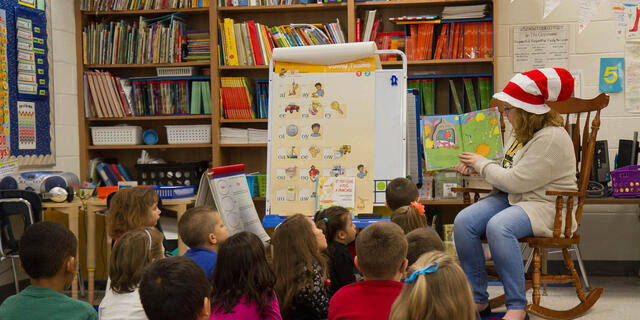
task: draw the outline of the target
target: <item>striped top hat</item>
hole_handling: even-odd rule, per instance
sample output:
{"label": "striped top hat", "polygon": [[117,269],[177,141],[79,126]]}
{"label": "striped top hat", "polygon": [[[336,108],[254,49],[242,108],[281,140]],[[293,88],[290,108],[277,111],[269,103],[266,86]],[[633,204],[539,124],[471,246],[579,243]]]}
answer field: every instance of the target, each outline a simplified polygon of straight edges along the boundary
{"label": "striped top hat", "polygon": [[568,99],[572,94],[574,90],[574,80],[571,74],[566,69],[558,68],[542,68],[515,75],[505,87],[502,92],[494,94],[492,98],[508,103],[513,106],[535,114],[543,114],[549,112],[550,108],[544,103],[547,101],[562,101]]}

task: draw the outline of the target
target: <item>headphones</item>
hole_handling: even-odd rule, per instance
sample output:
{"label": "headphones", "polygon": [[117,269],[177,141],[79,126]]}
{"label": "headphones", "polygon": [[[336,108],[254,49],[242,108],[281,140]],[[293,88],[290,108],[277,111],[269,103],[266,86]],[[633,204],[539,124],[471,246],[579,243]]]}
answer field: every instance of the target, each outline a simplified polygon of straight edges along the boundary
{"label": "headphones", "polygon": [[41,195],[43,200],[50,200],[56,202],[72,202],[74,198],[75,193],[73,187],[68,186],[66,187],[55,187],[46,192]]}

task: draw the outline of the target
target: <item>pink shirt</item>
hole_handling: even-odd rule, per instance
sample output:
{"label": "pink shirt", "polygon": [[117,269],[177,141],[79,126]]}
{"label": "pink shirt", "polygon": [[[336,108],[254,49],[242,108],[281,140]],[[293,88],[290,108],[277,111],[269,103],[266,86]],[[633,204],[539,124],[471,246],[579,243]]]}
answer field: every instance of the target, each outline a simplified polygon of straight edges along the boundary
{"label": "pink shirt", "polygon": [[279,306],[277,298],[274,293],[273,298],[270,303],[262,312],[258,312],[256,305],[254,302],[247,304],[243,295],[231,313],[225,314],[223,309],[216,313],[213,313],[213,308],[209,320],[252,320],[256,319],[265,320],[282,320],[280,313]]}

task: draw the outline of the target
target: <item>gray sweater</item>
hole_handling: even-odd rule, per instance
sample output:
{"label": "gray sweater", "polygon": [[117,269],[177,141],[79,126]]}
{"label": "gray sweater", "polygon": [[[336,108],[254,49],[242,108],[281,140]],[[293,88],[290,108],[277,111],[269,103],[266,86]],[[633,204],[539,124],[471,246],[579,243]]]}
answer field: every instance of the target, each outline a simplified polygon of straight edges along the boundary
{"label": "gray sweater", "polygon": [[[517,152],[513,159],[513,165],[512,169],[506,169],[496,162],[483,158],[475,164],[474,169],[482,175],[486,181],[496,189],[508,193],[509,203],[520,207],[526,212],[530,220],[534,235],[540,237],[552,237],[555,212],[555,197],[545,195],[545,191],[577,191],[577,183],[575,165],[575,155],[571,139],[563,127],[553,127],[544,128],[535,133],[532,139]],[[574,201],[572,232],[577,229],[575,218],[575,206],[578,201]],[[505,150],[511,145],[515,138],[511,134],[505,146]],[[563,231],[565,218],[563,212],[562,227]]]}

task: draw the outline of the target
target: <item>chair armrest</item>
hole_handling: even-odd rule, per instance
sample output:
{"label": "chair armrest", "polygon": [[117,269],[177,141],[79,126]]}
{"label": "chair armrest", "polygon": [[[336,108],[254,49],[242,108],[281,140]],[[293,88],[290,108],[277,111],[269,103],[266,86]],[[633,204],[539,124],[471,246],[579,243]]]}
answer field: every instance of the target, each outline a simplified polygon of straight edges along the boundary
{"label": "chair armrest", "polygon": [[[561,191],[551,190],[544,193],[548,196],[556,196],[556,202],[553,232],[553,238],[559,238],[563,234],[565,238],[571,237],[572,223],[572,215],[574,204],[574,197],[578,198],[576,205],[580,206],[582,202],[579,198],[584,196],[583,192],[575,191]],[[564,235],[561,229],[562,227],[562,217],[563,209],[565,209],[567,213],[565,217],[565,222]],[[566,198],[566,208],[565,205],[565,196]]]}
{"label": "chair armrest", "polygon": [[546,195],[549,196],[572,197],[579,197],[583,195],[581,192],[575,191],[564,191],[548,190],[550,191],[546,191]]}

